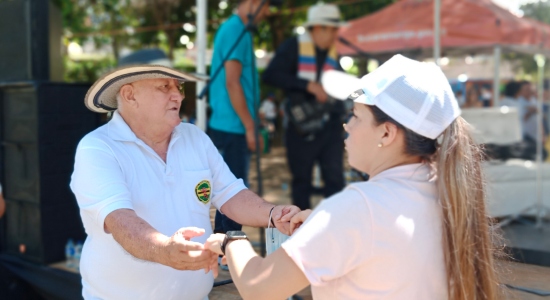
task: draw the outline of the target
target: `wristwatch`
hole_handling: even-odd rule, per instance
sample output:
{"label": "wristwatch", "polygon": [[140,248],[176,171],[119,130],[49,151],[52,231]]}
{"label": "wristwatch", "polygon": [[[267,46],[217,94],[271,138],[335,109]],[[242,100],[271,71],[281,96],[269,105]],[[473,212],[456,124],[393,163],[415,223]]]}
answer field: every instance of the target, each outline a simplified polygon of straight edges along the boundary
{"label": "wristwatch", "polygon": [[248,240],[247,236],[246,236],[245,232],[241,231],[228,231],[222,243],[221,248],[222,253],[225,255],[225,248],[229,241],[238,240]]}

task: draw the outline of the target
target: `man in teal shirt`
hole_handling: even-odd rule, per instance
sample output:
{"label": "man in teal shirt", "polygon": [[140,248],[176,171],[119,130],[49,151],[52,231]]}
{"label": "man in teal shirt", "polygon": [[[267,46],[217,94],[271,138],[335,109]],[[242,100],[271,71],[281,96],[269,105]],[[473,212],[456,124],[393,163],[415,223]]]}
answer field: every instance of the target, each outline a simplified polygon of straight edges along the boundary
{"label": "man in teal shirt", "polygon": [[[221,25],[215,37],[211,69],[212,75],[223,64],[222,70],[211,83],[209,91],[209,100],[212,113],[208,126],[208,133],[213,142],[220,152],[228,166],[237,178],[241,178],[248,187],[248,176],[250,156],[250,151],[255,151],[256,139],[254,130],[256,113],[254,108],[260,93],[258,73],[256,68],[252,34],[247,31],[230,54],[232,47],[238,39],[249,20],[248,15],[256,12],[262,1],[258,0],[243,0],[238,4],[237,12]],[[216,214],[214,232],[224,233],[233,230],[241,230],[242,226],[218,212]],[[262,7],[253,22],[258,23],[269,14],[269,0]],[[222,60],[227,57],[226,62]]]}

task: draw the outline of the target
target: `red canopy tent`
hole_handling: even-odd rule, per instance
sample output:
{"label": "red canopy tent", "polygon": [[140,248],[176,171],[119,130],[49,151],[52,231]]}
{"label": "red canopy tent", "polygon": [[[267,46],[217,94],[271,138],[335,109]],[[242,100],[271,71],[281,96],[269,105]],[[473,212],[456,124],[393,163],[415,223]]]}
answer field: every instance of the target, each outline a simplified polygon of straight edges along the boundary
{"label": "red canopy tent", "polygon": [[[441,0],[441,43],[442,51],[448,55],[468,53],[491,50],[496,44],[505,49],[527,53],[543,53],[550,54],[550,26],[533,20],[518,17],[489,0]],[[365,52],[370,53],[376,56],[397,53],[410,53],[414,55],[427,56],[433,51],[434,39],[434,0],[402,0],[379,11],[361,18],[350,21],[348,26],[341,28],[340,37],[344,38]],[[340,43],[338,49],[339,54],[352,56],[358,54],[355,50],[345,45]]]}
{"label": "red canopy tent", "polygon": [[[550,26],[533,20],[518,17],[489,0],[402,0],[373,14],[351,21],[348,27],[343,27],[339,33],[340,38],[350,43],[352,47],[343,43],[338,43],[338,52],[342,55],[357,56],[363,52],[383,60],[396,53],[402,53],[412,58],[428,57],[434,52],[434,58],[438,59],[439,53],[436,40],[439,41],[442,52],[447,56],[494,51],[495,63],[493,90],[493,104],[498,106],[499,94],[499,69],[501,50],[543,55],[550,56]],[[542,216],[550,210],[542,204],[542,114],[538,113],[537,118],[538,127],[537,152],[537,204],[518,214],[534,209],[537,216],[537,227],[541,226]],[[544,61],[543,57],[538,57],[539,71],[539,88],[538,109],[542,112],[542,86]],[[435,28],[433,20],[439,20],[440,40],[436,39],[434,35]],[[435,4],[440,5],[439,15],[435,13]]]}

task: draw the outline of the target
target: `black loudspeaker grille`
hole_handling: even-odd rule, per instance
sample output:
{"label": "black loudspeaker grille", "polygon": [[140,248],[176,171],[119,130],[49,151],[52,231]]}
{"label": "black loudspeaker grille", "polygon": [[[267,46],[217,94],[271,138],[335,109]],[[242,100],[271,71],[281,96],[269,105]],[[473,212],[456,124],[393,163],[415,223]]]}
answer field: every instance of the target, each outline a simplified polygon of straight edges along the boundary
{"label": "black loudspeaker grille", "polygon": [[93,113],[85,108],[83,100],[89,85],[60,84],[36,82],[28,86],[5,86],[0,88],[2,135],[2,164],[4,195],[7,202],[6,251],[32,261],[46,264],[64,259],[64,247],[68,239],[83,240],[85,236],[75,198],[70,189],[69,185],[74,163],[74,155],[78,143],[83,136],[99,126],[101,115]]}
{"label": "black loudspeaker grille", "polygon": [[30,51],[30,5],[29,1],[0,1],[0,80],[14,80],[29,79],[32,73],[32,69]]}
{"label": "black loudspeaker grille", "polygon": [[52,19],[50,14],[59,10],[47,0],[0,0],[0,81],[33,80],[50,80],[50,68],[52,63],[58,68],[60,53],[52,53],[59,52],[59,45],[61,37],[60,32],[51,33],[49,28],[57,28],[62,21],[56,13]]}

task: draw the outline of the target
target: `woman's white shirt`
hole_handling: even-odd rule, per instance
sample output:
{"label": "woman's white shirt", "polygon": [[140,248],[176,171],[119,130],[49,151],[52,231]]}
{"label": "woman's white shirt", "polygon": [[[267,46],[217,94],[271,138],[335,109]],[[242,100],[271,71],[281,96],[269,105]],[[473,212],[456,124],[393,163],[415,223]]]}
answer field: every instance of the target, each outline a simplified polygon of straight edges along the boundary
{"label": "woman's white shirt", "polygon": [[435,181],[431,179],[429,167],[420,163],[397,167],[387,170],[371,178],[368,182],[354,183],[341,192],[323,201],[294,235],[281,246],[303,272],[311,284],[314,299],[447,299],[447,285],[442,242],[442,219],[440,206],[438,202]]}

